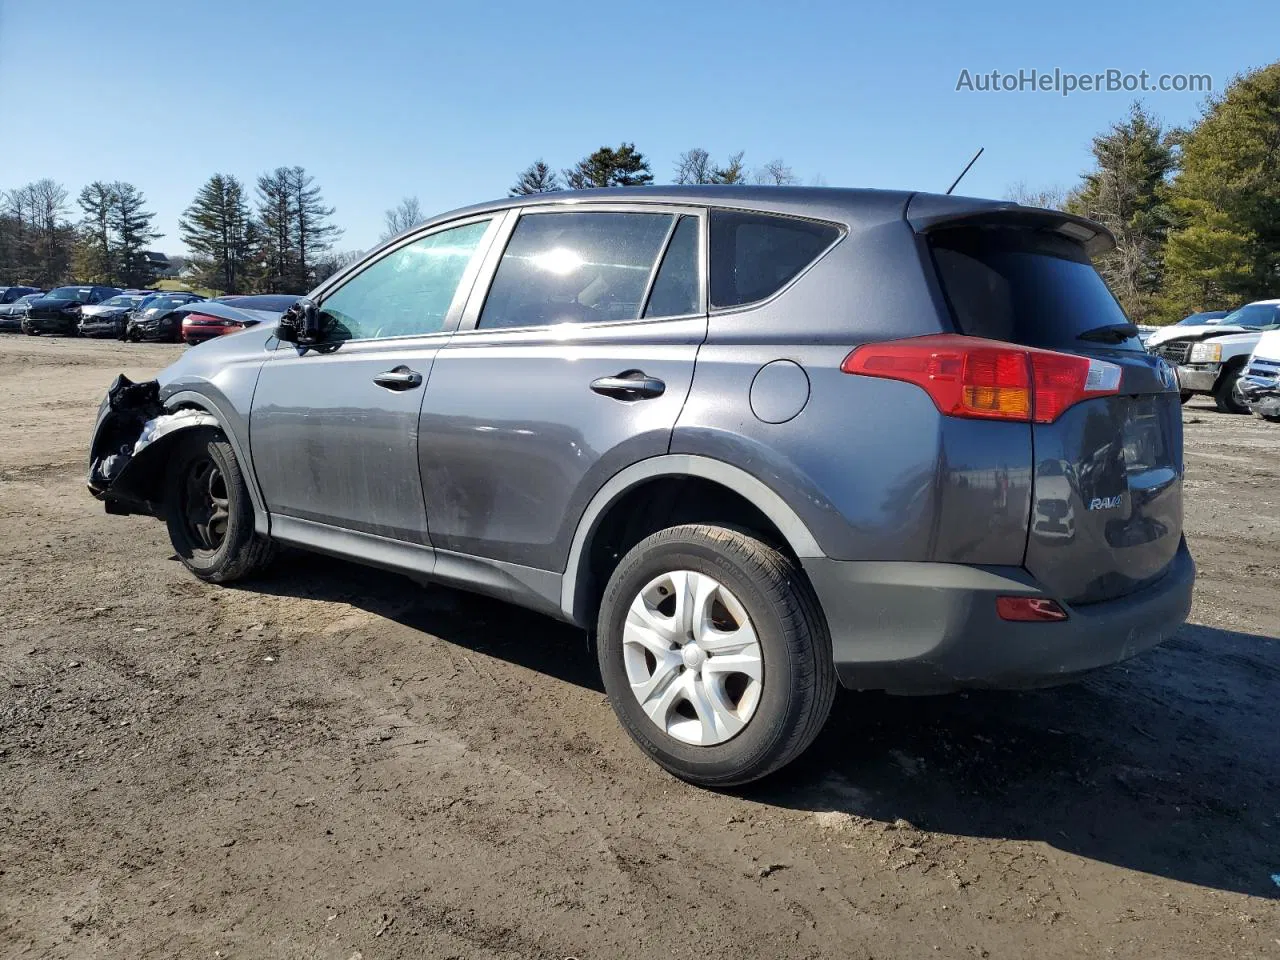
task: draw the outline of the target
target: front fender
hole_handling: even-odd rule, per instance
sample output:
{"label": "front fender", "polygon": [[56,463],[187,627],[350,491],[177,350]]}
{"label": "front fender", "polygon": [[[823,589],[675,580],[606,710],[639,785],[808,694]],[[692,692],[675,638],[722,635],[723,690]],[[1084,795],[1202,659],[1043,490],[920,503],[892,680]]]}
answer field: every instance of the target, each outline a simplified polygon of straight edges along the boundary
{"label": "front fender", "polygon": [[[110,513],[160,516],[163,496],[163,480],[173,445],[190,430],[212,428],[225,435],[239,458],[240,454],[234,434],[205,397],[189,391],[173,393],[161,401],[159,384],[155,381],[134,384],[121,374],[113,383],[100,409],[91,445],[88,487]],[[265,513],[260,510],[255,496],[255,526],[266,534]],[[256,495],[256,489],[250,480],[251,493]]]}

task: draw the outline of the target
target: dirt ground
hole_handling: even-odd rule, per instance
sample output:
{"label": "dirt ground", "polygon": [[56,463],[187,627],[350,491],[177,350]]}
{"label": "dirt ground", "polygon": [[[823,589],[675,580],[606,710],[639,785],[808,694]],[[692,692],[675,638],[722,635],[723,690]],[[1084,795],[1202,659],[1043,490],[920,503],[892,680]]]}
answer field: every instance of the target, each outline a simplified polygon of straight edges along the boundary
{"label": "dirt ground", "polygon": [[1200,571],[1192,622],[1166,646],[1079,684],[1046,692],[908,699],[842,693],[829,727],[806,758],[776,779],[735,795],[717,795],[677,782],[641,757],[616,724],[580,634],[531,612],[340,562],[288,553],[269,578],[238,589],[202,585],[174,559],[161,523],[107,516],[83,489],[87,437],[100,396],[118,370],[145,379],[182,348],[0,335],[0,957],[575,958],[1280,957],[1280,427],[1188,406],[1188,534]]}

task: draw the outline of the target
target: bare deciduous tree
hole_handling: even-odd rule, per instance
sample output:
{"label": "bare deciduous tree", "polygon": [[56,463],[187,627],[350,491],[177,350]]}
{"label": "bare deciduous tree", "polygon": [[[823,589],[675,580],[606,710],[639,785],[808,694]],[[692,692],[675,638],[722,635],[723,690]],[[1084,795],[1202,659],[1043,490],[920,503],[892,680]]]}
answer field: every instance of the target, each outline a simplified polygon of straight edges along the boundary
{"label": "bare deciduous tree", "polygon": [[1060,186],[1056,185],[1039,189],[1030,189],[1025,181],[1019,180],[1007,187],[1005,193],[1005,199],[1011,200],[1021,205],[1060,210],[1064,208],[1067,201],[1066,191]]}
{"label": "bare deciduous tree", "polygon": [[767,163],[756,171],[755,179],[758,184],[777,185],[783,186],[794,185],[799,182],[793,171],[780,157]]}
{"label": "bare deciduous tree", "polygon": [[706,184],[714,182],[713,177],[715,172],[709,153],[698,146],[682,153],[676,160],[674,184]]}
{"label": "bare deciduous tree", "polygon": [[426,219],[421,210],[419,199],[415,196],[403,198],[396,207],[385,211],[385,226],[379,241],[385,241],[421,223]]}

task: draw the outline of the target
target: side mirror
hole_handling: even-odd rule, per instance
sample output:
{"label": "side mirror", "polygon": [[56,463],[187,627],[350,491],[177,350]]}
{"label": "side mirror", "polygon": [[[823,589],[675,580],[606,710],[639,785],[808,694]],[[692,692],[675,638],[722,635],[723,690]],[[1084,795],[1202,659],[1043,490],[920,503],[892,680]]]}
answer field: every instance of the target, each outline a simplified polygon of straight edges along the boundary
{"label": "side mirror", "polygon": [[310,345],[319,341],[320,335],[318,312],[314,303],[306,298],[297,301],[284,313],[277,327],[277,336],[283,341],[301,345]]}

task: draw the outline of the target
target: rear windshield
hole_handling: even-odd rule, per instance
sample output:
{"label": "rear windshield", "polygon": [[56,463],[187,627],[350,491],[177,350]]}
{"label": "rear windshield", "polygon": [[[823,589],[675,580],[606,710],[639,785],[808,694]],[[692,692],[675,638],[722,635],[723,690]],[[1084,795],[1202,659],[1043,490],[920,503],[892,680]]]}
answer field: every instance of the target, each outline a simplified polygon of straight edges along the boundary
{"label": "rear windshield", "polygon": [[[938,231],[929,237],[939,276],[958,328],[964,334],[1037,347],[1057,349],[1082,347],[1081,334],[1101,328],[1125,326],[1129,321],[1080,244],[1063,237],[1024,230],[968,228]],[[1120,349],[1143,350],[1137,334],[1120,342],[1105,344]]]}

